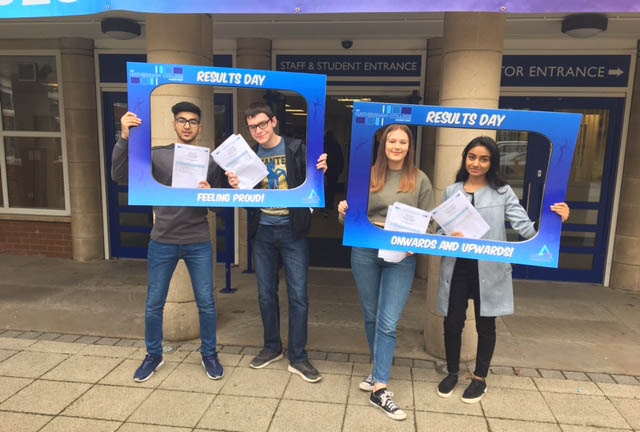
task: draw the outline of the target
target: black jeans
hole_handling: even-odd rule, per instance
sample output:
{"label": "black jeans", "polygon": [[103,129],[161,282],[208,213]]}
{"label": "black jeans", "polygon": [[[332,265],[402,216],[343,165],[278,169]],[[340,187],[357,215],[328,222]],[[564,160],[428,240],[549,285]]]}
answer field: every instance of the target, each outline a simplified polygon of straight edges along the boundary
{"label": "black jeans", "polygon": [[449,300],[448,313],[444,320],[444,328],[445,348],[448,372],[456,375],[459,371],[459,367],[461,347],[461,335],[465,324],[468,299],[473,298],[476,321],[476,330],[478,334],[478,339],[475,370],[474,375],[484,378],[488,375],[488,371],[495,347],[496,337],[495,317],[480,317],[480,303],[478,270],[477,261],[457,258],[452,276]]}

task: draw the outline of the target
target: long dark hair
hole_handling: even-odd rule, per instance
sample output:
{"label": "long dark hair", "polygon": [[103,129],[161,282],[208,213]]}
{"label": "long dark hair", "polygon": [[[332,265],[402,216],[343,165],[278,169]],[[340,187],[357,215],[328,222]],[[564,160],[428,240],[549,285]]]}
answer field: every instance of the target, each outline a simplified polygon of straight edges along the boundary
{"label": "long dark hair", "polygon": [[415,148],[413,134],[408,126],[401,124],[395,124],[387,127],[384,131],[381,138],[375,162],[371,171],[370,192],[377,192],[381,190],[386,182],[388,169],[388,160],[385,152],[387,136],[393,131],[398,130],[405,132],[409,140],[409,148],[403,163],[401,182],[399,192],[407,192],[412,191],[416,188],[417,174],[417,169],[414,164]]}
{"label": "long dark hair", "polygon": [[500,154],[496,141],[487,136],[479,136],[470,141],[464,149],[462,155],[461,165],[456,175],[455,182],[464,182],[469,178],[469,174],[466,168],[466,162],[467,156],[470,150],[476,147],[481,146],[485,147],[490,153],[490,166],[486,175],[489,186],[495,190],[507,184],[499,172],[500,164]]}

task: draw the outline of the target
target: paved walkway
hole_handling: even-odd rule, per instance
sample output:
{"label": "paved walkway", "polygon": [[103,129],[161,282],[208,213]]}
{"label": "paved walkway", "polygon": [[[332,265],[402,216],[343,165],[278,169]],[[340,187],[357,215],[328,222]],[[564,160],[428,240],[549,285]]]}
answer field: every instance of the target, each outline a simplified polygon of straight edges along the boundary
{"label": "paved walkway", "polygon": [[[148,383],[134,384],[132,374],[144,356],[142,337],[146,266],[140,261],[107,261],[91,263],[0,255],[0,431],[236,431],[352,431],[380,429],[406,431],[589,431],[640,430],[640,296],[590,285],[519,282],[516,286],[516,315],[498,320],[498,346],[488,381],[489,391],[480,404],[466,405],[459,398],[466,384],[460,383],[451,399],[440,399],[435,391],[443,362],[423,352],[424,283],[416,282],[399,329],[399,340],[390,388],[399,404],[409,413],[407,421],[395,422],[368,405],[367,394],[358,390],[357,385],[370,369],[358,301],[349,271],[311,270],[310,357],[325,377],[319,384],[309,384],[287,372],[284,360],[259,371],[247,367],[261,343],[261,330],[253,277],[234,269],[232,279],[236,294],[217,294],[219,349],[226,376],[220,381],[209,381],[200,364],[197,341],[166,343],[165,365]],[[216,282],[220,288],[224,283],[224,271],[217,267]]]}

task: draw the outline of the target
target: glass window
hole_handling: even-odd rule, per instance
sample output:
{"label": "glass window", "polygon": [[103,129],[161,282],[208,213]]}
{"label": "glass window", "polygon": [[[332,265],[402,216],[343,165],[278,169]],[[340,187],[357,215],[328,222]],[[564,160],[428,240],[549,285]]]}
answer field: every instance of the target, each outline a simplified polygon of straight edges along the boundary
{"label": "glass window", "polygon": [[6,193],[0,197],[0,210],[31,209],[61,211],[65,210],[65,202],[64,165],[58,83],[56,56],[14,56],[0,55],[0,110],[1,114],[0,133],[0,173],[3,173],[2,179]]}
{"label": "glass window", "polygon": [[26,56],[0,56],[0,102],[2,106],[3,130],[24,131],[60,131],[59,101],[58,82],[55,57],[51,56],[40,56],[36,57]]}
{"label": "glass window", "polygon": [[4,141],[5,149],[5,159],[8,196],[8,207],[15,208],[64,209],[64,191],[61,146],[60,140],[56,138],[5,137]]}

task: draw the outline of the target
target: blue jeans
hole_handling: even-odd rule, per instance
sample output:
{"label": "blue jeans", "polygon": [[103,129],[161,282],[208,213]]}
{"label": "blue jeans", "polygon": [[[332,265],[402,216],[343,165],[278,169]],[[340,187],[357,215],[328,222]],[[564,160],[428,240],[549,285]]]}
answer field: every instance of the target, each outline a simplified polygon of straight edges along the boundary
{"label": "blue jeans", "polygon": [[373,370],[372,374],[374,382],[387,384],[389,380],[396,343],[397,335],[397,326],[405,307],[412,285],[415,273],[416,263],[415,255],[408,256],[402,261],[398,263],[389,263],[378,257],[378,249],[359,248],[353,247],[351,253],[351,264],[354,277],[359,293],[364,315],[366,337],[368,342],[373,361]]}
{"label": "blue jeans", "polygon": [[213,251],[211,242],[196,243],[181,245],[166,244],[151,240],[148,247],[148,287],[145,316],[145,341],[148,354],[156,356],[162,355],[163,324],[163,312],[168,293],[170,281],[179,260],[184,260],[190,275],[193,290],[199,313],[200,333],[202,343],[201,350],[202,355],[210,355],[216,353],[216,322],[217,316],[215,302],[213,294]]}
{"label": "blue jeans", "polygon": [[258,288],[258,296],[264,331],[264,349],[276,353],[282,352],[282,342],[280,334],[280,317],[278,287],[280,263],[284,266],[286,277],[289,312],[288,347],[288,357],[292,364],[308,360],[306,349],[307,338],[308,308],[308,288],[307,284],[309,261],[307,238],[295,238],[290,224],[277,226],[269,225],[259,225],[253,241],[253,256]]}

